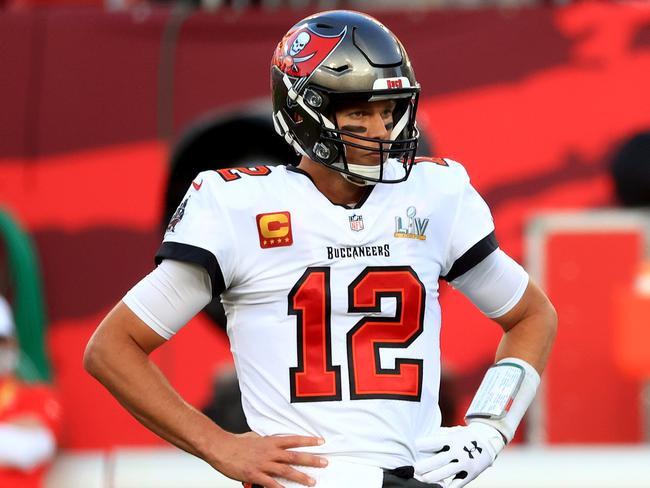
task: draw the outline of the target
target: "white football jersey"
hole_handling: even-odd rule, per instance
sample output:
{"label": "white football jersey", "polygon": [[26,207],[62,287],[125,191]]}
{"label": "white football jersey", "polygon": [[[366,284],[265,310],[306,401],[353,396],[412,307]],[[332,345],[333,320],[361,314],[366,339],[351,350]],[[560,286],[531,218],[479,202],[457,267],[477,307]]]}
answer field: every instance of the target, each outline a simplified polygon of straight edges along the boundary
{"label": "white football jersey", "polygon": [[[227,329],[241,387],[243,405],[250,428],[262,435],[298,434],[323,437],[326,443],[312,451],[385,468],[414,464],[418,457],[414,439],[433,434],[441,423],[438,399],[440,373],[438,279],[452,280],[474,266],[497,248],[493,222],[487,205],[470,184],[465,168],[451,160],[428,159],[415,165],[408,180],[398,184],[377,184],[354,209],[332,203],[317,189],[307,174],[293,167],[255,167],[203,172],[197,176],[171,221],[156,259],[169,258],[201,264],[210,274],[214,296],[221,295],[227,316]],[[396,174],[398,163],[390,160],[386,171]]]}

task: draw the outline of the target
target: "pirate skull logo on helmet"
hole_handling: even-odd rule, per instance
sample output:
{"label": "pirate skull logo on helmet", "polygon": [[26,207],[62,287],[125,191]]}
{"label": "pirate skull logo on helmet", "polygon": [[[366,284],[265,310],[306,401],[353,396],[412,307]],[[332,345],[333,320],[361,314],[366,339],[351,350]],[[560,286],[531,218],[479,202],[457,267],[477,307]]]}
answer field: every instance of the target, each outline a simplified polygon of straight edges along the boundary
{"label": "pirate skull logo on helmet", "polygon": [[301,52],[311,40],[311,37],[309,33],[305,31],[301,31],[293,42],[289,51],[290,56],[295,56]]}

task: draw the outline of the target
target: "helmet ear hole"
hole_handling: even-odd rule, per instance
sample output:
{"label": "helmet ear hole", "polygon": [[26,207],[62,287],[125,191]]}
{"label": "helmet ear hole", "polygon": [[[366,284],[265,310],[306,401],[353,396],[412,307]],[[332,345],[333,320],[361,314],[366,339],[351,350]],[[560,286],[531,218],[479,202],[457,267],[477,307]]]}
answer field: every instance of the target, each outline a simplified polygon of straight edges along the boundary
{"label": "helmet ear hole", "polygon": [[324,162],[330,159],[331,153],[329,147],[325,144],[321,142],[317,142],[314,146],[314,152],[319,159]]}
{"label": "helmet ear hole", "polygon": [[308,88],[305,91],[305,92],[303,97],[306,103],[312,107],[318,109],[323,105],[323,97],[316,91],[312,89]]}
{"label": "helmet ear hole", "polygon": [[314,146],[313,150],[319,161],[324,164],[331,164],[337,161],[339,157],[339,150],[334,142],[317,142]]}

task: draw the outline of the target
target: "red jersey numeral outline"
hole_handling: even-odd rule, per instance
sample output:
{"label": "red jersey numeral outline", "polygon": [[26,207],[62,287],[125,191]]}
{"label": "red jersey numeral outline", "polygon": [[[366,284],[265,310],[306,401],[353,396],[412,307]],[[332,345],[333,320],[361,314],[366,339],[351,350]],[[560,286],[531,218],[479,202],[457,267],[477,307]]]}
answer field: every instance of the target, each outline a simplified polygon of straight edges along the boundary
{"label": "red jersey numeral outline", "polygon": [[[350,384],[350,398],[354,400],[379,398],[412,401],[419,401],[421,397],[423,372],[423,359],[396,358],[394,369],[382,369],[379,361],[381,348],[406,348],[422,333],[423,329],[426,294],[424,286],[410,266],[397,267],[368,267],[348,286],[348,313],[381,312],[381,297],[395,297],[397,305],[396,317],[363,317],[347,334],[348,373]],[[309,267],[289,292],[289,314],[297,317],[297,348],[298,366],[290,368],[291,402],[307,402],[341,400],[341,367],[332,365],[331,336],[330,270],[326,267]]]}
{"label": "red jersey numeral outline", "polygon": [[349,378],[351,399],[395,399],[420,401],[422,386],[423,359],[396,358],[394,369],[382,369],[380,362],[380,348],[406,348],[422,333],[423,329],[426,293],[424,286],[410,266],[401,267],[367,267],[348,287],[349,306],[348,313],[364,313],[381,312],[381,297],[394,297],[396,301],[396,317],[364,317],[347,333]]}
{"label": "red jersey numeral outline", "polygon": [[291,402],[303,402],[341,400],[341,367],[332,365],[331,336],[331,314],[330,269],[326,267],[312,267],[307,269],[289,293],[289,314],[297,317],[297,336],[298,366],[290,368]]}
{"label": "red jersey numeral outline", "polygon": [[243,167],[239,167],[227,168],[216,170],[217,173],[221,176],[224,181],[228,182],[237,180],[241,178],[241,174],[252,176],[265,176],[271,173],[271,169],[267,166],[259,165],[261,166]]}

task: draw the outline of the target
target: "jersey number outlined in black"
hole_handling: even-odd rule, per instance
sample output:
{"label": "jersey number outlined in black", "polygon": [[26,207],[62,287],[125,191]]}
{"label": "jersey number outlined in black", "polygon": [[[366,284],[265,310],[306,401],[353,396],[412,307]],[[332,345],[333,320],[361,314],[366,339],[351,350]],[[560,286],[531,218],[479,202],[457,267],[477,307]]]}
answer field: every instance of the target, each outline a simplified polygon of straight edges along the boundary
{"label": "jersey number outlined in black", "polygon": [[265,176],[271,173],[271,169],[267,166],[261,165],[259,166],[226,168],[215,170],[221,177],[225,182],[235,181],[241,178],[241,174],[252,176]]}
{"label": "jersey number outlined in black", "polygon": [[[381,311],[381,298],[394,296],[397,305],[395,317],[382,317],[364,316],[347,333],[348,374],[350,386],[350,399],[394,399],[419,402],[422,389],[423,360],[397,358],[393,369],[382,368],[380,362],[380,348],[406,348],[423,332],[426,293],[424,286],[411,266],[390,267],[368,267],[348,286],[348,313],[372,313]],[[332,363],[331,338],[331,308],[330,267],[309,267],[293,287],[288,297],[288,313],[297,317],[297,347],[298,367],[290,367],[290,384],[291,402],[342,401],[341,384],[341,367]]]}

